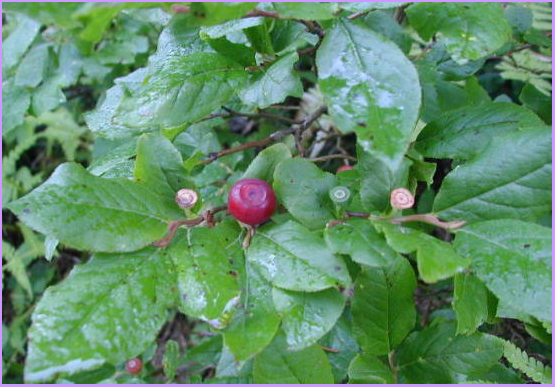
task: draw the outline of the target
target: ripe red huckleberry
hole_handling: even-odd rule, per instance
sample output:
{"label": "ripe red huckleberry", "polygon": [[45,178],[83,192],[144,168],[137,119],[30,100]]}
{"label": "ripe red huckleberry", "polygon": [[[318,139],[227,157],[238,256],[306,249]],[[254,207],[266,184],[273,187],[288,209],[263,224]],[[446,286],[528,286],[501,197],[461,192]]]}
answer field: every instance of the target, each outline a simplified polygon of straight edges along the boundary
{"label": "ripe red huckleberry", "polygon": [[142,369],[142,363],[141,359],[137,358],[133,358],[129,360],[128,360],[126,364],[126,371],[132,374],[139,374]]}
{"label": "ripe red huckleberry", "polygon": [[268,183],[263,180],[250,178],[237,181],[232,187],[229,192],[227,205],[229,213],[238,220],[249,225],[257,225],[269,219],[274,212],[276,205],[276,197],[272,188]]}

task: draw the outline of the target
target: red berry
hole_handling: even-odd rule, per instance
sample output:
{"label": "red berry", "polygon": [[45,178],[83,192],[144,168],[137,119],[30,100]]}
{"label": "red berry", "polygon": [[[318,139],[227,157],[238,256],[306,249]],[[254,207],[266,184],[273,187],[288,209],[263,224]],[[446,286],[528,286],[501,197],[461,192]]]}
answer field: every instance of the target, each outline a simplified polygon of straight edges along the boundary
{"label": "red berry", "polygon": [[229,192],[227,205],[229,213],[238,220],[246,224],[253,225],[259,224],[269,219],[275,210],[276,204],[276,197],[272,188],[268,183],[260,179],[244,179],[235,183]]}
{"label": "red berry", "polygon": [[126,371],[132,374],[139,374],[142,369],[142,363],[141,359],[137,358],[133,358],[129,360],[128,360],[126,364]]}
{"label": "red berry", "polygon": [[345,171],[349,170],[352,170],[353,168],[353,166],[347,165],[344,165],[340,166],[337,170],[337,172]]}

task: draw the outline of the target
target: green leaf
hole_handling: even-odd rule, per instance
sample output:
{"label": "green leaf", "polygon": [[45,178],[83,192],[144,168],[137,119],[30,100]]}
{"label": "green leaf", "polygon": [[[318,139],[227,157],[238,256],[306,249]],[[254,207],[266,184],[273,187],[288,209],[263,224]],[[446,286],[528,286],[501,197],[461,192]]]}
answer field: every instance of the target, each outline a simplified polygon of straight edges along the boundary
{"label": "green leaf", "polygon": [[[25,368],[25,382],[30,383],[50,381],[59,373],[74,373],[95,368],[105,363],[120,363],[143,352],[156,337],[158,331],[166,320],[166,309],[172,305],[175,299],[174,278],[170,261],[162,250],[150,247],[130,254],[95,254],[87,264],[77,266],[63,282],[47,289],[33,313],[33,323],[29,331],[29,347]],[[52,345],[54,339],[58,344]]]}
{"label": "green leaf", "polygon": [[191,13],[193,17],[190,24],[199,25],[205,25],[203,26],[219,24],[225,21],[233,19],[238,19],[245,15],[249,11],[256,7],[257,3],[253,2],[221,2],[217,3],[211,2],[193,2],[191,5]]}
{"label": "green leaf", "polygon": [[415,229],[392,224],[385,222],[374,222],[377,228],[385,234],[388,244],[399,253],[406,254],[416,251],[416,256],[419,275],[424,282],[431,283],[451,277],[457,273],[461,272],[470,264],[470,259],[462,257],[456,253],[451,244],[447,243]]}
{"label": "green leaf", "polygon": [[297,351],[310,346],[315,343],[331,329],[341,315],[347,299],[335,289],[328,289],[323,291],[311,293],[303,293],[287,291],[274,288],[272,293],[275,306],[277,311],[282,319],[282,323],[281,327],[286,336],[287,350]]}
{"label": "green leaf", "polygon": [[166,58],[163,63],[145,78],[143,84],[129,95],[124,95],[114,117],[115,123],[136,128],[146,128],[150,126],[159,126],[163,128],[174,128],[201,118],[220,106],[231,97],[235,90],[239,89],[246,80],[246,73],[237,63],[218,54],[198,52],[191,55]]}
{"label": "green leaf", "polygon": [[544,127],[512,132],[498,137],[487,146],[482,153],[471,161],[454,169],[445,178],[434,202],[434,211],[442,218],[449,220],[457,219],[471,222],[490,219],[511,218],[526,220],[533,220],[551,211],[551,128]]}
{"label": "green leaf", "polygon": [[335,207],[329,196],[329,190],[337,185],[337,181],[335,176],[321,170],[314,164],[308,160],[295,158],[284,160],[278,164],[275,170],[273,187],[277,196],[294,218],[298,220],[310,229],[318,229],[323,228],[330,219],[334,218],[335,212]]}
{"label": "green leaf", "polygon": [[135,136],[145,131],[152,130],[152,128],[145,128],[141,130],[127,125],[121,125],[114,122],[114,117],[125,93],[125,89],[132,87],[138,88],[142,83],[146,75],[146,70],[141,68],[121,78],[116,78],[114,86],[107,90],[103,97],[99,101],[97,108],[84,114],[85,120],[90,130],[97,136],[109,139],[120,139]]}
{"label": "green leaf", "polygon": [[4,136],[23,123],[25,114],[30,105],[30,93],[23,87],[17,86],[11,81],[5,81],[2,85],[2,134]]}
{"label": "green leaf", "polygon": [[151,187],[152,191],[157,193],[161,196],[172,197],[180,188],[194,188],[193,184],[186,176],[183,168],[181,155],[175,146],[166,138],[159,134],[144,134],[138,139],[137,146],[137,155],[135,163],[134,175],[135,180]]}
{"label": "green leaf", "polygon": [[338,4],[341,9],[353,12],[362,12],[374,9],[385,9],[398,7],[407,3],[405,2],[375,2],[339,2]]}
{"label": "green leaf", "polygon": [[362,147],[358,146],[357,153],[359,161],[357,167],[361,173],[360,194],[361,202],[365,210],[372,211],[384,211],[390,206],[390,194],[393,189],[407,186],[408,173],[412,162],[405,158],[395,167],[379,158],[375,152],[370,152],[364,151]]}
{"label": "green leaf", "polygon": [[365,354],[358,354],[352,361],[349,366],[348,375],[349,373],[350,383],[363,384],[393,384],[394,382],[393,375],[389,367],[380,360],[377,357]]}
{"label": "green leaf", "polygon": [[272,295],[272,287],[249,262],[246,266],[246,290],[243,302],[243,310],[237,313],[235,317],[223,333],[225,345],[233,355],[234,359],[240,362],[245,361],[261,351],[271,342],[277,331],[281,320],[275,308],[271,299]]}
{"label": "green leaf", "polygon": [[293,65],[299,58],[297,53],[293,52],[279,59],[268,68],[267,71],[263,71],[254,77],[246,87],[239,92],[239,96],[244,104],[251,105],[261,108],[265,108],[273,104],[283,102],[288,96],[301,97],[303,93],[303,87],[298,73],[294,71]]}
{"label": "green leaf", "polygon": [[2,241],[2,258],[6,259],[6,263],[3,267],[3,271],[5,269],[9,271],[13,276],[16,280],[19,285],[26,291],[27,295],[31,298],[33,297],[33,293],[31,285],[28,274],[27,275],[26,267],[29,262],[25,262],[24,256],[9,243],[3,240]]}
{"label": "green leaf", "polygon": [[521,130],[531,126],[537,126],[543,124],[537,116],[527,109],[512,103],[500,102],[494,102],[473,107],[466,107],[446,113],[439,118],[426,125],[417,138],[416,149],[426,157],[462,159],[467,160],[482,153],[491,139],[496,138],[505,133]]}
{"label": "green leaf", "polygon": [[396,252],[389,247],[382,235],[377,232],[372,223],[365,219],[353,219],[325,229],[324,234],[326,242],[330,249],[335,253],[350,255],[353,261],[368,266],[384,266],[396,260],[398,256]]}
{"label": "green leaf", "polygon": [[491,319],[496,314],[496,302],[495,297],[491,294],[483,283],[474,275],[468,272],[456,274],[454,278],[454,293],[453,308],[457,317],[457,335],[464,334],[468,335],[474,333],[479,327],[483,323]]}
{"label": "green leaf", "polygon": [[533,16],[532,12],[528,9],[524,7],[515,4],[511,4],[505,8],[505,14],[508,22],[511,26],[517,33],[522,34],[531,28],[533,21]]}
{"label": "green leaf", "polygon": [[314,292],[338,285],[349,286],[350,278],[345,263],[328,249],[320,235],[307,229],[298,223],[290,221],[277,225],[269,225],[258,229],[245,256],[260,272],[263,276],[275,286],[289,290]]}
{"label": "green leaf", "polygon": [[55,24],[67,28],[77,27],[80,24],[72,18],[73,13],[84,4],[77,2],[69,2],[61,4],[57,4],[48,2],[15,2],[10,4],[6,4],[2,7],[3,11],[12,11],[19,12],[39,21],[45,25]]}
{"label": "green leaf", "polygon": [[269,25],[264,23],[262,24],[247,28],[243,31],[248,41],[254,50],[258,53],[265,55],[274,55],[274,50],[272,45],[271,38],[269,32]]}
{"label": "green leaf", "polygon": [[282,18],[288,18],[312,20],[325,20],[334,18],[334,13],[338,11],[338,4],[334,2],[323,2],[310,4],[301,2],[273,2],[272,5]]}
{"label": "green leaf", "polygon": [[350,314],[348,311],[344,311],[343,315],[337,322],[330,332],[329,332],[318,342],[322,345],[337,351],[328,353],[328,358],[332,367],[332,371],[336,383],[341,383],[347,375],[347,370],[353,358],[360,350],[352,333],[352,323],[350,319]]}
{"label": "green leaf", "polygon": [[49,61],[49,55],[51,44],[47,43],[36,45],[28,51],[21,61],[17,69],[14,80],[16,86],[24,86],[33,88],[38,86],[43,80],[48,69]]}
{"label": "green leaf", "polygon": [[162,362],[164,373],[166,377],[170,381],[174,379],[176,371],[178,365],[179,349],[178,343],[174,340],[169,339],[165,344],[165,349],[163,357]]}
{"label": "green leaf", "polygon": [[238,228],[236,224],[228,222],[218,224],[216,228],[196,227],[189,230],[186,238],[180,238],[178,243],[171,245],[169,253],[176,267],[180,301],[179,307],[182,312],[190,316],[202,319],[218,330],[226,326],[227,318],[224,314],[232,312],[234,307],[239,301],[239,284],[230,261],[242,256],[241,246],[237,243]]}
{"label": "green leaf", "polygon": [[273,48],[277,56],[279,55],[302,48],[308,44],[315,45],[318,41],[318,36],[314,34],[307,32],[305,27],[300,23],[294,21],[284,20],[276,20],[274,25],[270,33]]}
{"label": "green leaf", "polygon": [[16,65],[35,39],[40,27],[40,23],[21,14],[15,14],[13,18],[10,18],[10,23],[15,23],[16,25],[14,29],[7,38],[3,39],[2,46],[2,69],[4,74]]}
{"label": "green leaf", "polygon": [[51,261],[54,256],[58,254],[56,250],[57,247],[59,243],[59,241],[53,237],[47,235],[44,242],[45,250],[44,254],[47,261]]}
{"label": "green leaf", "polygon": [[521,371],[533,380],[539,383],[546,384],[552,384],[552,371],[550,367],[544,365],[533,357],[530,357],[523,351],[510,342],[502,340],[504,348],[504,356],[510,363],[513,367]]}
{"label": "green leaf", "polygon": [[144,185],[124,179],[103,179],[90,174],[80,164],[66,163],[58,167],[49,179],[39,187],[27,195],[9,204],[8,208],[14,212],[23,222],[41,233],[53,236],[63,243],[78,249],[97,251],[131,251],[139,249],[160,238],[166,233],[167,223],[172,220],[182,218],[182,212],[175,204],[172,197],[161,197]]}
{"label": "green leaf", "polygon": [[421,91],[416,70],[412,64],[395,44],[364,25],[351,21],[339,20],[328,30],[317,53],[316,62],[318,69],[319,85],[326,101],[331,118],[343,133],[354,131],[364,150],[371,151],[393,169],[396,169],[407,149],[418,115]]}
{"label": "green leaf", "polygon": [[406,54],[408,54],[410,50],[412,42],[410,37],[406,34],[404,32],[402,28],[393,17],[393,14],[390,14],[385,11],[375,11],[366,15],[363,20],[371,29],[383,35],[392,41]]}
{"label": "green leaf", "polygon": [[500,300],[521,311],[532,315],[542,320],[551,321],[551,291],[552,287],[551,278],[551,229],[531,223],[508,219],[479,222],[465,227],[459,230],[455,242],[455,247],[458,253],[465,257],[472,259],[471,268],[486,285]]}
{"label": "green leaf", "polygon": [[501,48],[511,38],[512,32],[501,5],[496,3],[467,4],[463,3],[417,3],[409,6],[405,11],[411,25],[424,40],[428,41],[434,34],[439,33],[439,41],[443,43],[448,51],[456,62],[463,64],[468,60],[475,60],[490,54]]}
{"label": "green leaf", "polygon": [[291,158],[291,153],[288,147],[282,143],[277,143],[261,151],[252,161],[244,173],[242,178],[258,178],[264,180],[272,185],[275,168],[282,161]]}
{"label": "green leaf", "polygon": [[286,383],[303,384],[333,383],[333,378],[329,362],[323,350],[316,345],[304,349],[299,351],[288,351],[284,335],[279,333],[270,345],[254,359],[253,370],[254,383],[259,384],[270,384],[275,383],[282,384]]}
{"label": "green leaf", "polygon": [[461,374],[469,376],[485,372],[497,363],[503,352],[502,345],[496,337],[480,333],[475,333],[469,336],[455,336],[455,322],[447,322],[428,326],[422,331],[412,333],[405,341],[395,358],[397,362],[399,375],[399,383],[456,383],[455,374]]}
{"label": "green leaf", "polygon": [[208,38],[213,39],[224,37],[228,34],[235,32],[240,31],[247,28],[260,25],[264,23],[264,17],[252,17],[250,18],[238,19],[229,21],[218,25],[206,27],[201,27],[200,32],[200,37],[204,39]]}
{"label": "green leaf", "polygon": [[518,99],[527,107],[532,110],[537,114],[543,119],[545,123],[550,124],[552,123],[551,96],[547,96],[531,84],[527,84],[523,87]]}
{"label": "green leaf", "polygon": [[413,295],[416,288],[416,278],[409,261],[403,258],[398,258],[387,266],[377,267],[364,267],[355,282],[354,295],[352,302],[353,331],[361,348],[366,355],[386,355],[396,347],[414,327],[416,316]]}

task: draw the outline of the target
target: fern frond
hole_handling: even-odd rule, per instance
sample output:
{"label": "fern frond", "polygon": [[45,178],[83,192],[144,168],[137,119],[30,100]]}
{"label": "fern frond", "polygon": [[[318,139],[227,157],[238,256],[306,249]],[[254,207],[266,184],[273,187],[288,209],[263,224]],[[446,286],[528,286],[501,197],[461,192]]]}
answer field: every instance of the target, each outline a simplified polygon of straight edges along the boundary
{"label": "fern frond", "polygon": [[535,381],[544,384],[552,384],[552,371],[550,367],[544,365],[534,358],[530,357],[523,351],[513,344],[505,340],[502,340],[504,347],[504,356],[514,368],[522,372]]}
{"label": "fern frond", "polygon": [[532,12],[533,18],[533,22],[532,27],[542,31],[548,31],[552,29],[552,8],[549,2],[540,3],[542,2],[533,2],[523,4]]}

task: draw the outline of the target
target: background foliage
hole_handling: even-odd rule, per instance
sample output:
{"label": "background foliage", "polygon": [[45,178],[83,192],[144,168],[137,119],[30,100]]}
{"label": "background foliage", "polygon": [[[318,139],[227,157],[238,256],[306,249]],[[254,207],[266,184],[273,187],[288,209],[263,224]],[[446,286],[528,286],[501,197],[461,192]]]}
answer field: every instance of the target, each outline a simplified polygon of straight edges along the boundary
{"label": "background foliage", "polygon": [[[551,49],[551,3],[373,3],[3,3],[2,52],[2,241],[3,274],[2,382],[111,383],[471,383],[551,383]],[[196,227],[180,228],[167,247],[151,246],[167,234],[168,224],[189,217],[189,221],[224,203],[231,184],[244,177],[259,177],[272,184],[281,205],[271,221],[258,228],[247,249],[242,246],[246,230],[222,211]],[[187,215],[173,203],[176,190],[195,187],[203,202]],[[406,186],[417,198],[414,209],[394,210],[388,201],[391,189]],[[391,222],[391,218],[423,214],[449,222],[466,221],[465,227],[450,229],[449,223]],[[352,200],[339,206],[328,194],[336,185],[350,188]],[[125,361],[139,356],[145,365],[138,376],[125,372]],[[338,165],[355,164],[354,170],[336,173]]]}

